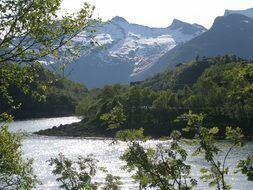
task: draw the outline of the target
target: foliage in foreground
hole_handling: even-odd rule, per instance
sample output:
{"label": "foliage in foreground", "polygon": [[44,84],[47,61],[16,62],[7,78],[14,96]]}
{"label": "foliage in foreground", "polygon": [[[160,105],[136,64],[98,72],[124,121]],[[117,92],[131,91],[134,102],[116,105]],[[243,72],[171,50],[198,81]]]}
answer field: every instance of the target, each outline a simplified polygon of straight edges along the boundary
{"label": "foliage in foreground", "polygon": [[54,166],[54,168],[52,172],[54,175],[59,176],[56,180],[61,183],[60,188],[61,188],[69,190],[84,190],[88,189],[93,190],[97,189],[98,184],[91,181],[92,177],[94,177],[96,173],[97,168],[96,165],[96,161],[89,157],[85,158],[81,157],[79,157],[77,161],[73,161],[65,157],[65,156],[61,154],[56,158],[52,158],[50,161],[50,166]]}
{"label": "foliage in foreground", "polygon": [[[217,127],[207,128],[203,122],[204,118],[204,114],[195,114],[190,111],[177,118],[180,121],[186,122],[184,132],[194,131],[195,137],[193,140],[185,140],[179,131],[173,131],[167,141],[163,141],[152,148],[142,145],[147,139],[144,134],[144,129],[123,130],[116,133],[116,139],[128,142],[128,148],[120,158],[126,162],[122,169],[132,173],[132,179],[139,184],[138,190],[152,188],[163,190],[190,190],[195,188],[198,184],[198,179],[192,178],[191,167],[187,162],[189,156],[200,156],[207,162],[208,166],[200,168],[200,180],[209,183],[209,187],[218,190],[230,190],[231,186],[227,181],[227,175],[232,172],[227,164],[227,160],[233,150],[244,146],[243,141],[244,137],[240,128],[226,127],[225,136],[227,140],[227,145],[223,145],[216,140],[219,129]],[[97,168],[93,159],[89,157],[85,158],[79,158],[76,162],[68,159],[59,154],[59,158],[51,159],[50,165],[54,166],[53,173],[58,176],[57,181],[61,181],[61,188],[74,190],[79,189],[96,189],[100,187],[104,190],[119,190],[122,184],[119,177],[115,177],[109,174],[106,177],[106,183],[101,187],[99,183],[92,183],[92,178],[95,176]],[[245,160],[239,161],[237,168],[244,174],[248,176],[248,180],[252,180],[252,155]],[[188,155],[187,147],[193,145],[194,151],[192,155]],[[109,123],[110,117],[114,122],[116,118],[107,115],[106,120]],[[119,119],[117,122],[121,123]]]}
{"label": "foliage in foreground", "polygon": [[[229,142],[228,147],[223,147],[217,142],[216,137],[220,129],[216,127],[209,128],[205,127],[203,123],[204,117],[202,114],[198,115],[191,112],[187,113],[189,114],[184,114],[180,119],[186,120],[187,124],[183,131],[190,132],[192,129],[195,133],[198,144],[196,149],[192,156],[203,155],[205,160],[211,167],[205,167],[201,168],[200,172],[202,173],[201,179],[206,182],[209,182],[209,187],[216,187],[217,190],[230,190],[231,186],[226,182],[225,177],[230,172],[229,168],[226,164],[227,159],[233,149],[237,147],[244,147],[243,141],[244,135],[242,134],[242,130],[238,127],[234,129],[231,127],[226,127],[225,137]],[[217,161],[217,156],[220,158]]]}
{"label": "foliage in foreground", "polygon": [[34,188],[39,183],[34,173],[32,166],[33,161],[30,159],[26,159],[22,158],[21,143],[22,137],[20,134],[16,134],[9,132],[7,126],[2,126],[0,129],[0,185],[0,189],[3,190],[13,189],[18,190],[29,190]]}
{"label": "foliage in foreground", "polygon": [[242,174],[246,175],[248,180],[251,181],[253,181],[253,152],[252,154],[247,156],[246,159],[242,160],[240,160],[237,166],[238,170],[237,172],[241,172]]}
{"label": "foliage in foreground", "polygon": [[29,94],[39,101],[44,99],[47,88],[46,83],[36,80],[41,77],[37,71],[41,67],[37,67],[37,64],[50,58],[54,60],[58,59],[62,52],[69,48],[75,50],[79,49],[73,44],[71,44],[71,40],[89,24],[91,20],[92,13],[94,9],[91,5],[85,3],[78,13],[74,14],[63,14],[61,18],[58,17],[58,12],[61,7],[61,0],[1,0],[0,3],[0,104],[1,108],[5,107],[6,109],[0,111],[0,189],[4,190],[7,189],[28,190],[34,188],[38,182],[32,168],[32,161],[23,159],[21,149],[21,135],[8,132],[8,127],[2,126],[2,122],[10,121],[12,119],[9,113],[14,110],[20,108],[21,104],[13,96],[15,89],[17,94],[26,96]]}
{"label": "foliage in foreground", "polygon": [[[200,179],[205,182],[209,182],[209,186],[218,190],[229,190],[232,188],[226,180],[226,176],[231,172],[229,167],[227,165],[227,160],[233,150],[244,146],[243,141],[244,137],[240,128],[226,127],[225,136],[228,141],[228,145],[223,147],[216,139],[219,129],[216,127],[208,128],[203,124],[204,114],[194,114],[190,110],[188,114],[184,114],[177,119],[186,122],[186,126],[183,130],[186,132],[193,131],[196,139],[188,141],[181,139],[181,133],[177,131],[172,131],[169,144],[164,143],[160,143],[154,148],[147,148],[140,144],[140,138],[134,139],[135,136],[142,137],[144,140],[143,130],[127,130],[119,133],[125,135],[118,135],[119,140],[130,141],[129,146],[121,158],[126,162],[124,169],[129,172],[134,172],[132,178],[139,183],[139,189],[144,189],[147,187],[154,187],[163,190],[171,189],[174,190],[182,190],[193,189],[197,184],[197,180],[191,177],[191,166],[186,163],[188,155],[186,148],[188,146],[192,146],[192,141],[194,141],[195,150],[192,154],[192,156],[203,156],[204,160],[208,163],[209,167],[202,167],[200,170],[201,175]],[[239,161],[238,168],[242,173],[248,175],[248,180],[252,180],[252,157],[250,156],[245,160]],[[187,142],[186,147],[181,145]]]}
{"label": "foliage in foreground", "polygon": [[189,190],[197,185],[197,181],[190,176],[191,166],[185,163],[187,157],[187,153],[184,149],[179,143],[180,137],[181,139],[181,134],[176,131],[172,133],[172,141],[169,142],[169,144],[161,144],[157,145],[155,149],[150,148],[146,149],[137,142],[132,142],[124,154],[121,158],[126,162],[124,169],[129,172],[133,172],[135,173],[132,177],[135,181],[139,183],[139,189],[144,189],[148,187],[152,187],[163,190],[169,190],[167,189],[176,190]]}
{"label": "foliage in foreground", "polygon": [[[61,0],[47,0],[43,1],[39,0],[2,0],[0,3],[0,54],[0,65],[8,63],[34,63],[42,58],[51,57],[57,58],[63,49],[73,48],[73,45],[69,41],[91,23],[91,18],[94,8],[86,2],[77,14],[63,14],[59,16],[58,12],[61,8]],[[66,47],[62,49],[63,45]]]}
{"label": "foliage in foreground", "polygon": [[54,70],[64,70],[68,62],[65,60],[58,60],[67,54],[68,58],[72,57],[76,57],[80,54],[80,49],[77,44],[72,43],[72,39],[82,31],[84,30],[88,31],[87,26],[91,25],[94,7],[87,3],[85,3],[78,13],[69,14],[65,13],[59,16],[59,12],[61,8],[61,0],[2,0],[0,3],[0,93],[1,107],[0,114],[8,113],[21,107],[18,97],[22,98],[30,95],[39,100],[44,100],[48,85],[52,83],[44,81],[44,77],[41,67],[37,67],[41,63],[59,63],[59,68],[54,68]]}
{"label": "foliage in foreground", "polygon": [[57,176],[57,181],[60,182],[60,188],[68,190],[95,190],[99,188],[100,187],[104,190],[121,190],[120,185],[122,184],[119,177],[108,174],[107,175],[105,179],[105,183],[101,186],[101,184],[94,182],[94,178],[96,174],[98,169],[99,169],[105,172],[106,170],[102,168],[98,168],[97,165],[97,160],[93,159],[91,156],[85,157],[78,157],[77,161],[74,161],[67,158],[64,155],[60,154],[55,158],[51,158],[49,161],[49,165],[53,167],[53,169],[52,173]]}

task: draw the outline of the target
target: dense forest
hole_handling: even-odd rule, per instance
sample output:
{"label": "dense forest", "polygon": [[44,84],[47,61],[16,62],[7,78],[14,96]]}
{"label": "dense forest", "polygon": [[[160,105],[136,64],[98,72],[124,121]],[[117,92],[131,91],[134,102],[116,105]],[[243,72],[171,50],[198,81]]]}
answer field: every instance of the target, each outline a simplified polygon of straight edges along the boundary
{"label": "dense forest", "polygon": [[204,58],[196,57],[195,60],[183,65],[178,65],[175,70],[168,70],[144,81],[132,83],[130,86],[117,85],[107,86],[101,89],[94,89],[89,91],[76,106],[76,114],[85,116],[85,118],[80,124],[74,124],[73,129],[69,128],[64,132],[66,128],[62,128],[41,132],[41,134],[57,134],[79,136],[84,136],[92,134],[97,136],[106,135],[112,135],[118,130],[143,128],[146,135],[156,137],[165,136],[175,129],[182,129],[181,124],[174,121],[181,115],[191,110],[195,113],[202,113],[206,115],[204,123],[208,126],[219,126],[221,134],[227,126],[239,126],[245,131],[247,131],[247,137],[252,137],[253,131],[251,124],[253,120],[253,66],[251,62],[242,59],[235,56],[222,56],[224,57]]}

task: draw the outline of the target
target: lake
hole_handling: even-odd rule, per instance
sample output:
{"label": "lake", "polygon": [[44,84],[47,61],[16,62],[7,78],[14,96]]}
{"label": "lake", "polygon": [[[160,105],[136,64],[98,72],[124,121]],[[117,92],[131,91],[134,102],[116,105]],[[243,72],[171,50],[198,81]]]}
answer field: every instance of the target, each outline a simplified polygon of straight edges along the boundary
{"label": "lake", "polygon": [[[10,130],[15,131],[24,130],[27,134],[22,143],[22,147],[25,158],[34,158],[34,168],[37,175],[42,184],[35,189],[38,190],[59,190],[58,185],[54,178],[56,177],[51,174],[51,169],[47,162],[50,158],[55,157],[61,152],[69,158],[75,159],[79,156],[86,156],[92,153],[96,159],[99,160],[99,166],[107,167],[108,171],[115,175],[120,176],[124,185],[123,184],[123,189],[137,189],[137,186],[132,181],[129,174],[120,169],[125,163],[117,158],[124,152],[127,147],[127,144],[122,142],[116,144],[112,144],[112,139],[90,138],[79,138],[57,137],[50,137],[33,135],[32,132],[53,127],[62,124],[67,124],[80,121],[82,118],[74,117],[62,117],[60,118],[36,119],[25,121],[17,121],[10,124]],[[231,172],[228,177],[233,190],[247,190],[252,189],[253,182],[248,182],[244,176]],[[245,157],[245,155],[253,152],[253,141],[247,141],[245,148],[233,151],[231,155],[228,159],[228,164],[230,167],[234,167],[237,161]],[[197,179],[200,175],[199,168],[206,165],[205,161],[199,157],[192,158],[188,161],[192,166],[192,176]],[[149,147],[153,147],[161,142],[157,140],[150,140],[144,143],[144,146]],[[104,173],[99,172],[95,179],[97,182],[102,182],[104,178]],[[196,190],[208,189],[206,184],[200,182]],[[193,152],[193,149],[189,147],[189,152]],[[162,142],[166,144],[170,142]]]}

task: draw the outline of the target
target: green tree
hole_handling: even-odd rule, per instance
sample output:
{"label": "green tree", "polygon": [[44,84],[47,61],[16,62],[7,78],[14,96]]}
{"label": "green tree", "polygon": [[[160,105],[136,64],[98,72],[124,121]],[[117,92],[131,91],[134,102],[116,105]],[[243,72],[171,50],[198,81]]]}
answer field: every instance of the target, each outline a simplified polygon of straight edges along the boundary
{"label": "green tree", "polygon": [[[10,110],[20,108],[20,103],[15,100],[12,93],[13,87],[21,93],[25,95],[32,94],[38,100],[44,100],[48,83],[39,83],[38,88],[34,89],[34,83],[37,83],[39,77],[38,69],[41,68],[40,62],[50,58],[54,59],[60,56],[64,50],[73,48],[79,50],[78,45],[71,43],[71,40],[80,32],[84,29],[88,30],[87,27],[92,20],[91,18],[94,7],[89,4],[85,3],[78,13],[72,14],[63,14],[63,16],[58,16],[61,4],[61,0],[2,0],[0,3],[0,95],[1,101],[0,106],[4,105],[8,108],[0,114],[0,121],[3,122],[9,121],[11,118],[9,114]],[[3,189],[31,189],[35,187],[37,181],[33,173],[31,160],[24,161],[21,156],[21,136],[8,132],[8,128],[1,126],[0,137],[0,184]]]}
{"label": "green tree", "polygon": [[62,188],[68,190],[95,190],[98,188],[98,184],[93,182],[92,181],[92,177],[94,177],[96,173],[97,168],[96,163],[97,161],[90,157],[85,158],[83,157],[79,157],[77,161],[73,161],[67,158],[63,155],[59,153],[59,156],[55,158],[51,158],[49,162],[49,165],[54,167],[53,171],[51,172],[55,175],[58,176],[57,181],[60,182],[60,188]]}
{"label": "green tree", "polygon": [[242,174],[246,175],[248,180],[251,181],[253,181],[253,154],[249,155],[245,158],[247,159],[241,160],[240,160],[237,166],[238,170],[236,173],[240,171]]}
{"label": "green tree", "polygon": [[60,182],[60,188],[68,190],[95,190],[99,188],[100,187],[104,190],[121,190],[120,185],[122,185],[122,182],[120,181],[120,177],[111,175],[112,174],[107,174],[105,178],[105,182],[101,187],[101,183],[94,182],[94,176],[96,175],[97,171],[97,170],[101,170],[103,172],[107,172],[105,168],[98,168],[97,165],[97,160],[96,160],[90,155],[86,157],[80,157],[75,161],[67,158],[62,154],[61,153],[55,158],[51,158],[49,161],[49,165],[53,167],[53,169],[52,173],[57,176],[57,181]]}
{"label": "green tree", "polygon": [[178,131],[174,131],[171,135],[172,140],[169,146],[161,144],[157,145],[156,148],[149,148],[147,149],[140,145],[139,141],[133,141],[128,148],[121,158],[127,163],[123,168],[129,172],[134,172],[132,177],[135,181],[139,183],[139,189],[144,189],[147,187],[152,187],[157,188],[161,190],[189,190],[197,185],[197,181],[190,177],[191,166],[186,164],[185,163],[187,157],[187,153],[185,149],[180,145],[180,141],[181,135]]}
{"label": "green tree", "polygon": [[[19,88],[22,93],[28,94],[30,89],[28,85],[34,82],[38,77],[38,62],[45,60],[47,57],[56,58],[61,56],[61,52],[69,48],[77,51],[80,49],[71,43],[71,40],[90,24],[92,20],[91,18],[94,7],[89,4],[85,3],[78,13],[72,14],[65,14],[59,18],[58,14],[61,4],[61,0],[4,0],[0,2],[0,70],[1,74],[0,91],[0,96],[4,97],[6,103],[16,107],[19,105],[14,103],[14,101],[9,93],[11,85]],[[41,89],[35,96],[44,98],[43,94],[46,90],[45,84],[40,85]],[[25,64],[30,63],[24,67],[19,67],[19,63]]]}
{"label": "green tree", "polygon": [[105,185],[102,188],[102,190],[119,190],[121,189],[120,185],[121,187],[122,183],[120,180],[120,177],[111,175],[112,174],[108,174],[105,179],[106,181]]}
{"label": "green tree", "polygon": [[[124,96],[123,100],[125,101],[123,102],[124,108],[124,112],[127,118],[126,122],[126,126],[129,128],[146,128],[149,123],[151,118],[150,117],[152,103],[156,97],[156,93],[155,93],[149,88],[144,88],[140,86],[131,86],[133,87],[129,87],[129,88],[123,96]],[[139,119],[142,118],[141,120]]]}
{"label": "green tree", "polygon": [[18,134],[10,133],[7,126],[2,126],[0,129],[0,185],[0,189],[3,190],[13,189],[18,190],[25,190],[23,189],[29,190],[34,188],[39,183],[36,177],[33,173],[32,163],[33,163],[31,159],[26,159],[22,158],[21,143],[22,136]]}
{"label": "green tree", "polygon": [[118,128],[125,122],[126,118],[126,116],[124,114],[123,106],[121,105],[117,105],[119,106],[115,106],[109,113],[105,113],[100,116],[100,119],[107,124],[109,129],[114,129]]}
{"label": "green tree", "polygon": [[61,0],[2,0],[0,4],[0,64],[16,62],[31,62],[31,63],[49,55],[57,55],[58,51],[65,45],[69,45],[70,40],[74,37],[87,26],[91,20],[92,13],[94,8],[85,2],[83,9],[82,7],[79,12],[75,14],[64,14],[63,16],[59,17],[58,11],[60,10]]}
{"label": "green tree", "polygon": [[227,159],[231,152],[235,147],[243,147],[243,142],[242,142],[244,135],[243,136],[242,131],[238,126],[235,130],[231,127],[226,127],[225,138],[231,142],[226,149],[224,154],[223,159],[216,159],[216,156],[220,154],[224,151],[220,145],[215,138],[219,131],[219,128],[217,127],[208,128],[204,126],[204,114],[195,114],[190,111],[190,112],[179,117],[187,122],[186,126],[183,130],[186,132],[192,131],[196,134],[196,138],[198,146],[194,152],[193,157],[202,153],[206,161],[210,164],[209,168],[205,167],[201,168],[200,172],[202,173],[201,179],[206,182],[210,181],[209,182],[209,186],[212,187],[216,186],[216,190],[230,190],[231,186],[226,182],[225,177],[229,172],[229,167],[226,166]]}
{"label": "green tree", "polygon": [[158,125],[165,126],[169,125],[180,113],[184,113],[184,110],[179,108],[181,108],[181,107],[178,100],[178,94],[171,91],[172,90],[169,90],[165,91],[159,92],[157,97],[153,102],[152,106],[153,110],[153,119]]}

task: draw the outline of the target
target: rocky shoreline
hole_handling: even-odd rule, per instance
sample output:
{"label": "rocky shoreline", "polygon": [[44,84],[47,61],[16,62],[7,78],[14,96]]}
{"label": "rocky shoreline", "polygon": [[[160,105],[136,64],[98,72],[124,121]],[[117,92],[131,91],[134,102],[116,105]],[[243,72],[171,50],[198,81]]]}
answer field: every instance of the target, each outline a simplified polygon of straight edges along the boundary
{"label": "rocky shoreline", "polygon": [[[38,131],[33,133],[37,135],[49,136],[70,137],[93,137],[110,138],[114,138],[116,133],[119,130],[110,130],[105,126],[101,126],[101,124],[91,123],[90,123],[86,117],[82,121],[70,124],[68,124],[57,126],[47,129]],[[164,136],[160,135],[149,133],[150,134],[145,134],[155,139],[158,139]],[[246,135],[244,140],[253,140],[253,136]],[[217,136],[216,139],[223,140],[226,138],[223,136]],[[194,137],[192,136],[187,136],[185,137],[191,139]],[[168,135],[163,135],[166,136],[170,136]]]}
{"label": "rocky shoreline", "polygon": [[115,133],[115,131],[108,130],[108,129],[102,126],[100,127],[88,123],[87,120],[83,119],[82,121],[75,123],[63,125],[57,126],[59,127],[54,126],[53,128],[43,130],[33,133],[38,135],[53,136],[60,136],[79,137],[114,137]]}

